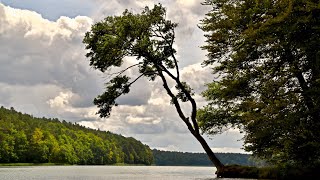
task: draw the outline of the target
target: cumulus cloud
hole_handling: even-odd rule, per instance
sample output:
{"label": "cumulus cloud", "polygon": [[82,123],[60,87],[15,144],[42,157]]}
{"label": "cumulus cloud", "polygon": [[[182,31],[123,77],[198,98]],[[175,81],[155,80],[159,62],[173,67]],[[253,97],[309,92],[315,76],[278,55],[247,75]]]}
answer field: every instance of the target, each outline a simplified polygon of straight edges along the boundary
{"label": "cumulus cloud", "polygon": [[182,80],[188,82],[188,83],[194,90],[198,94],[204,91],[206,87],[205,84],[212,82],[212,81],[214,77],[211,72],[211,69],[207,67],[204,67],[200,64],[202,63],[196,63],[183,68],[181,71],[182,72],[181,75]]}
{"label": "cumulus cloud", "polygon": [[[198,48],[203,44],[204,39],[203,34],[197,26],[206,9],[196,0],[183,1],[179,0],[172,1],[166,0],[159,1],[143,0],[132,1],[128,0],[121,1],[113,0],[107,2],[100,0],[90,0],[91,6],[96,10],[82,16],[68,17],[69,15],[46,19],[47,15],[42,15],[33,11],[8,7],[0,3],[0,59],[0,104],[8,107],[13,106],[18,110],[38,116],[56,117],[101,130],[107,130],[136,138],[152,147],[167,150],[192,151],[201,151],[201,146],[190,134],[186,126],[179,118],[174,108],[170,103],[170,98],[163,89],[161,81],[150,82],[146,79],[140,79],[132,88],[129,94],[118,99],[119,106],[113,108],[110,118],[101,120],[96,113],[98,109],[92,104],[92,100],[104,90],[104,83],[109,79],[108,74],[103,74],[90,68],[88,61],[85,57],[85,52],[82,40],[85,32],[89,30],[92,24],[109,15],[119,15],[125,9],[129,9],[135,12],[140,12],[146,5],[151,6],[158,3],[164,4],[168,11],[167,17],[173,21],[179,23],[176,33],[177,38],[174,46],[178,49],[177,56],[180,62],[181,78],[189,83],[196,93],[195,98],[201,107],[206,101],[198,94],[204,90],[204,84],[213,80],[209,69],[204,69],[200,64],[205,58],[205,53]],[[231,133],[226,137],[222,136],[214,139],[213,147],[220,148],[236,148],[242,146],[238,143],[225,144],[225,139],[229,137],[230,143],[241,136],[236,133]],[[133,69],[125,73],[131,76],[135,76],[138,69]],[[128,58],[125,65],[130,66],[136,60]],[[189,115],[187,104],[183,103],[182,107]],[[174,89],[173,82],[169,82],[172,90]],[[53,10],[48,8],[49,17]]]}
{"label": "cumulus cloud", "polygon": [[49,84],[29,86],[16,84],[17,85],[11,85],[6,83],[0,82],[0,101],[1,105],[8,107],[13,107],[18,110],[21,110],[25,112],[31,113],[34,115],[42,117],[43,116],[48,116],[52,117],[53,113],[49,111],[46,102],[49,99],[54,96],[62,90],[62,88],[58,86]]}
{"label": "cumulus cloud", "polygon": [[47,102],[50,106],[52,108],[64,108],[69,104],[69,100],[72,98],[73,94],[70,90],[69,92],[63,93],[65,92],[60,92],[60,94],[54,98],[53,99],[49,99]]}
{"label": "cumulus cloud", "polygon": [[126,117],[126,121],[130,124],[148,124],[146,125],[151,124],[157,124],[161,122],[161,119],[160,118],[148,117],[136,117],[131,115]]}
{"label": "cumulus cloud", "polygon": [[[61,17],[56,21],[50,21],[44,18],[39,14],[33,11],[17,9],[0,4],[0,41],[3,45],[0,48],[0,83],[9,91],[0,91],[1,95],[0,102],[2,105],[9,106],[22,107],[21,110],[28,112],[28,109],[34,109],[28,113],[40,114],[65,118],[63,111],[59,113],[54,113],[56,109],[68,106],[75,108],[80,107],[91,107],[93,98],[101,91],[103,82],[99,77],[97,73],[90,69],[84,56],[85,52],[82,43],[81,43],[84,33],[90,29],[92,22],[91,18],[83,16],[78,16],[74,18]],[[67,115],[73,119],[84,117],[70,110]],[[22,88],[25,92],[20,92]],[[38,93],[33,93],[36,89]]]}
{"label": "cumulus cloud", "polygon": [[1,0],[0,2],[2,2],[7,5],[13,7],[21,9],[27,9],[31,11],[34,11],[38,13],[43,15],[43,17],[47,19],[54,20],[58,19],[62,16],[75,17],[79,15],[86,15],[91,13],[96,10],[95,4],[91,3],[93,2],[89,0],[59,0],[59,3],[55,0],[47,0],[43,1],[33,0]]}

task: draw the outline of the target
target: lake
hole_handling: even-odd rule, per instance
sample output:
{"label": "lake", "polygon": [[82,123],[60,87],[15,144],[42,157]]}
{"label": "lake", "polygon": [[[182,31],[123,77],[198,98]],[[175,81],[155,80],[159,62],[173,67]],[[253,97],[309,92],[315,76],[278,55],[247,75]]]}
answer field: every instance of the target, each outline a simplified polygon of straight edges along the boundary
{"label": "lake", "polygon": [[[25,166],[21,167],[0,167],[0,179],[3,180],[144,180],[210,180],[214,180],[216,176],[214,173],[216,168],[208,167],[172,166]],[[233,179],[218,179],[221,180],[235,180]]]}

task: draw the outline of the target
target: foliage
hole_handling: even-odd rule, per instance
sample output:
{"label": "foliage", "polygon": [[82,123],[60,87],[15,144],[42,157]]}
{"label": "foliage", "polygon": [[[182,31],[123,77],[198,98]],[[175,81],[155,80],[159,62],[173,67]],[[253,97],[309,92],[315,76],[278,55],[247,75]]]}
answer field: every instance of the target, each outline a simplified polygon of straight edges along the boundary
{"label": "foliage", "polygon": [[[162,151],[154,149],[152,150],[154,157],[154,162],[156,165],[163,166],[212,166],[213,164],[205,153],[194,153],[182,152],[166,151]],[[252,160],[251,155],[247,154],[233,153],[216,153],[217,157],[226,165],[230,165],[235,164],[247,166],[257,166],[261,164],[256,164],[256,162]]]}
{"label": "foliage", "polygon": [[206,32],[207,44],[203,48],[209,52],[205,65],[214,65],[213,72],[217,77],[213,83],[209,84],[207,90],[202,94],[211,102],[199,112],[199,122],[204,132],[215,134],[226,127],[239,126],[246,134],[244,139],[246,150],[251,151],[256,155],[276,163],[303,164],[312,165],[320,160],[320,79],[320,7],[318,1],[310,0],[236,0],[208,0],[204,3],[213,7],[202,23],[202,29]]}
{"label": "foliage", "polygon": [[[107,83],[105,93],[96,98],[93,102],[100,108],[99,113],[101,117],[109,117],[112,106],[116,105],[115,99],[124,94],[129,93],[131,85],[137,80],[142,77],[146,77],[153,81],[156,76],[163,74],[163,71],[174,68],[176,61],[173,55],[177,51],[172,47],[174,40],[174,28],[178,25],[164,19],[165,13],[165,9],[161,6],[156,6],[151,11],[147,6],[141,14],[134,14],[126,10],[122,16],[107,16],[104,21],[99,22],[92,26],[91,31],[87,32],[83,41],[86,45],[86,49],[91,51],[86,55],[90,60],[90,66],[103,72],[115,67],[121,67],[124,63],[124,58],[132,56],[137,58],[138,63],[123,70],[116,74],[116,76]],[[140,74],[136,79],[130,82],[131,77],[124,75],[125,71],[137,66]]]}
{"label": "foliage", "polygon": [[18,112],[13,109],[9,110],[2,107],[0,109],[0,163],[51,163],[70,164],[93,165],[99,165],[120,163],[135,164],[143,164],[150,165],[154,162],[152,152],[149,147],[145,145],[133,138],[128,138],[108,132],[90,129],[77,124],[73,124],[65,121],[60,122],[58,119],[36,118],[32,116]]}
{"label": "foliage", "polygon": [[[175,56],[176,52],[173,46],[175,35],[174,28],[178,25],[166,19],[166,9],[160,5],[155,5],[153,9],[146,8],[139,14],[134,14],[126,9],[121,16],[107,16],[104,20],[93,25],[90,31],[86,33],[83,42],[89,52],[85,55],[89,58],[90,66],[103,72],[114,72],[114,69],[122,68],[119,72],[111,73],[111,78],[106,84],[106,91],[101,95],[94,99],[94,103],[100,108],[98,113],[102,117],[109,117],[113,106],[117,106],[116,99],[122,95],[129,93],[131,85],[141,78],[146,78],[150,81],[154,81],[156,78],[160,78],[167,93],[171,97],[171,102],[175,107],[181,120],[185,123],[192,134],[201,144],[210,158],[218,168],[224,166],[216,157],[204,139],[199,132],[199,128],[196,119],[197,107],[194,99],[192,90],[187,83],[180,80],[180,74],[178,65],[178,61]],[[185,102],[189,104],[191,111],[189,118],[181,109],[181,102]],[[135,68],[138,73],[129,76],[127,71]],[[176,94],[169,86],[169,82],[174,84],[178,92]],[[131,60],[135,58],[135,64],[129,64],[127,59]]]}

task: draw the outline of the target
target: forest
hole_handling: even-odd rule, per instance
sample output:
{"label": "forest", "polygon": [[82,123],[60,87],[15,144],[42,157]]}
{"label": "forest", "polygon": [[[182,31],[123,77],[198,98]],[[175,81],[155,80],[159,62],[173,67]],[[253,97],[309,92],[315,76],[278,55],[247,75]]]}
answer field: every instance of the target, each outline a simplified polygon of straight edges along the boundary
{"label": "forest", "polygon": [[[213,166],[213,164],[208,157],[206,153],[198,153],[182,152],[168,151],[164,151],[153,149],[152,152],[153,152],[155,164],[161,166]],[[236,165],[253,166],[262,166],[266,164],[262,161],[254,158],[249,154],[231,153],[216,153],[217,156],[224,164],[229,165],[238,164]]]}
{"label": "forest", "polygon": [[[78,124],[56,119],[34,117],[30,115],[17,112],[14,108],[8,109],[1,107],[0,110],[0,163],[46,163],[65,164],[88,165],[110,165],[119,163],[130,164],[148,165],[171,166],[214,166],[205,153],[195,153],[152,150],[146,145],[131,137],[127,137],[109,132],[87,128]],[[217,153],[217,155],[222,162],[226,164],[236,164],[250,166],[257,166],[261,165],[248,154],[226,153]]]}
{"label": "forest", "polygon": [[67,164],[90,165],[100,165],[121,163],[130,164],[140,164],[151,165],[153,162],[153,156],[150,148],[135,139],[131,137],[126,137],[109,132],[91,129],[64,120],[61,122],[57,119],[41,118],[37,118],[30,115],[17,112],[14,108],[8,109],[1,107],[0,110],[0,163],[56,163]]}

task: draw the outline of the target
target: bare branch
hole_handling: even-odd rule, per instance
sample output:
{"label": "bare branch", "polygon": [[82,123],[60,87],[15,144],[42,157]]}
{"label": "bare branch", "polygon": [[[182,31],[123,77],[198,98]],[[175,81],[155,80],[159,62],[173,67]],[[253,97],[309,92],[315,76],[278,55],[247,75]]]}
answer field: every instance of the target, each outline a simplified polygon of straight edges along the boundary
{"label": "bare branch", "polygon": [[142,77],[146,75],[158,74],[156,73],[158,72],[152,71],[149,71],[145,72],[141,74],[134,80],[128,84],[128,87],[132,85],[133,84]]}
{"label": "bare branch", "polygon": [[173,30],[172,34],[173,32],[172,38],[170,44],[171,55],[174,61],[175,66],[177,75],[177,79],[181,78],[180,77],[179,70],[178,62],[174,54],[173,46],[172,48],[174,41],[175,37],[175,33]]}
{"label": "bare branch", "polygon": [[173,52],[172,46],[171,48],[172,54],[171,55],[174,61],[175,66],[177,75],[177,78],[179,81],[180,77],[179,68],[177,60]]}
{"label": "bare branch", "polygon": [[121,75],[128,70],[133,67],[136,66],[140,65],[140,63],[138,63],[133,65],[132,65],[120,71],[113,73],[106,73],[107,76],[108,74],[108,78],[109,78],[114,75],[119,76]]}

